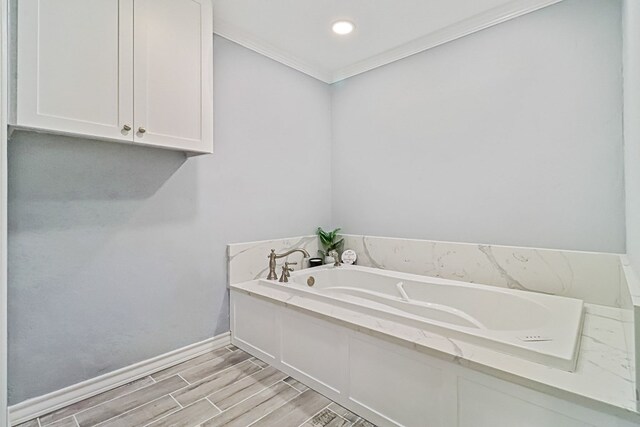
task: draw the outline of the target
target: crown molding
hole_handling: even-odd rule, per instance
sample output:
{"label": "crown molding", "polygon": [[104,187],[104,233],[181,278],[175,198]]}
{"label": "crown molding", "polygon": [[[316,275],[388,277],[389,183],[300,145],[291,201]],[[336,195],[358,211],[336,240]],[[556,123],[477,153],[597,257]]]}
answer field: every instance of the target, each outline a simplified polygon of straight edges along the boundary
{"label": "crown molding", "polygon": [[331,83],[336,82],[413,55],[474,33],[554,4],[563,0],[515,0],[502,6],[497,7],[453,24],[414,40],[336,71],[332,74]]}
{"label": "crown molding", "polygon": [[326,83],[332,83],[332,74],[328,71],[317,65],[309,63],[284,50],[272,45],[226,21],[219,19],[214,16],[214,33],[222,37],[263,55]]}
{"label": "crown molding", "polygon": [[317,65],[305,61],[260,39],[254,35],[239,29],[234,25],[214,17],[214,33],[225,38],[326,83],[331,84],[424,51],[538,10],[563,1],[564,0],[514,0],[506,4],[486,11],[435,31],[417,39],[332,72]]}

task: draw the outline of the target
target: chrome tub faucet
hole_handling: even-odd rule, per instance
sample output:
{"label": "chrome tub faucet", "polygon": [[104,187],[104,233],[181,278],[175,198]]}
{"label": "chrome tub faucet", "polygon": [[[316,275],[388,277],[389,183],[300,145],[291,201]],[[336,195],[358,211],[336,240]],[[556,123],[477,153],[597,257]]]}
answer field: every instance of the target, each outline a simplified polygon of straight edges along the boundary
{"label": "chrome tub faucet", "polygon": [[[276,259],[282,258],[288,256],[293,253],[298,252],[302,253],[305,259],[311,257],[306,250],[302,248],[296,248],[281,254],[275,254],[275,249],[271,249],[269,256],[268,254],[269,262],[269,273],[267,277],[268,280],[277,280],[278,278],[276,272]],[[290,266],[292,263],[289,263]]]}

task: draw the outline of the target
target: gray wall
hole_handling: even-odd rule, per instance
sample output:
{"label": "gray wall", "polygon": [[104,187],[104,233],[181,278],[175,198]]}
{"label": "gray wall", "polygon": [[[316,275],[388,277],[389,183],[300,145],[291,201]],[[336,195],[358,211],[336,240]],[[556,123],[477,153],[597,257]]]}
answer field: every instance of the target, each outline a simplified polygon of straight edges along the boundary
{"label": "gray wall", "polygon": [[16,403],[225,332],[229,327],[226,282],[225,247],[226,243],[312,233],[315,225],[330,221],[330,93],[326,85],[218,37],[214,46],[215,76],[215,154],[187,159],[177,152],[29,133],[17,133],[9,145],[9,375],[10,403]]}
{"label": "gray wall", "polygon": [[623,252],[625,248],[622,127],[621,26],[620,1],[569,0],[333,85],[333,220],[350,233],[556,248]]}
{"label": "gray wall", "polygon": [[640,274],[640,3],[636,0],[624,0],[624,42],[624,129],[625,151],[625,179],[626,201],[626,228],[627,252],[636,272]]}

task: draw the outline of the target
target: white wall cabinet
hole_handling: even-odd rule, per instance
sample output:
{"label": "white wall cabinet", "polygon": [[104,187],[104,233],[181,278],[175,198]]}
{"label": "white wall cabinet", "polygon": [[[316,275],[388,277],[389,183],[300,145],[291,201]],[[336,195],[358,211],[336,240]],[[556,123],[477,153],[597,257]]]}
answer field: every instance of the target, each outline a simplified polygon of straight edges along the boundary
{"label": "white wall cabinet", "polygon": [[23,128],[174,149],[197,153],[211,153],[213,148],[212,40],[213,36],[211,0],[21,0],[18,5],[17,60],[17,90],[14,127]]}

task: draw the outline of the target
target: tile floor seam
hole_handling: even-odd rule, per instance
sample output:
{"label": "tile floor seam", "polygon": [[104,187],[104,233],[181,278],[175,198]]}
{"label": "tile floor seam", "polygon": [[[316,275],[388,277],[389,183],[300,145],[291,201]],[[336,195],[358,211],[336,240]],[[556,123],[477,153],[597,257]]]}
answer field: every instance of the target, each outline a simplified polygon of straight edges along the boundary
{"label": "tile floor seam", "polygon": [[[273,386],[279,382],[283,381],[281,380],[276,380],[274,382],[264,386],[263,388],[250,395],[238,402],[222,411],[223,412],[227,411],[242,403],[267,389],[271,388]],[[216,390],[216,392],[212,393],[206,397],[207,399],[217,392]]]}
{"label": "tile floor seam", "polygon": [[305,387],[307,388],[305,390],[301,390],[294,386],[294,385],[287,383],[289,385],[297,390],[301,393],[311,388],[307,386],[294,378],[289,376],[290,377],[285,378],[284,382],[286,382],[286,379],[291,379],[295,381]]}
{"label": "tile floor seam", "polygon": [[[199,379],[193,383],[197,383],[201,382],[215,375],[221,374],[222,373],[233,368],[250,359],[246,359],[238,362],[223,369],[201,378],[197,378]],[[178,373],[174,375],[176,375],[180,376],[183,380],[189,383],[187,380],[182,377],[181,373],[184,373],[192,369],[194,369],[198,367],[198,366],[187,369],[187,370]]]}
{"label": "tile floor seam", "polygon": [[[96,424],[92,424],[86,427],[94,427],[99,426],[105,423],[123,415],[127,414],[148,404],[155,402],[168,396],[171,394],[167,394],[159,397],[155,399],[145,402],[142,404],[124,412],[119,413],[116,415],[108,419],[101,421],[100,422]],[[173,413],[178,411],[174,411],[170,413]]]}
{"label": "tile floor seam", "polygon": [[[146,388],[158,383],[158,381],[151,376],[154,374],[189,361],[204,354],[196,355],[191,358],[167,367],[162,368],[150,373],[147,375],[109,389],[95,395],[89,397],[88,399],[113,390],[131,383],[146,378],[148,378],[153,382],[145,386],[114,397],[113,398],[72,413],[68,416],[52,422],[43,425],[39,417],[36,418],[39,427],[45,427],[69,417],[73,416],[79,426],[76,416],[77,415],[97,407],[98,406],[111,402],[117,399],[135,392]],[[212,376],[225,371],[234,367],[240,363],[245,361],[241,361],[224,369],[206,377],[199,379],[198,382],[206,379]],[[45,415],[55,412],[82,401],[80,400],[64,407],[51,411]],[[184,378],[179,372],[175,374],[189,385],[192,384]],[[265,369],[254,362],[250,360],[250,362],[257,366],[262,370]],[[225,348],[231,353],[237,350],[232,350],[226,347]],[[197,365],[186,370],[195,368],[201,365]],[[170,392],[175,393],[183,388]],[[101,423],[108,421],[109,420],[101,421]],[[162,380],[172,377],[170,376]],[[132,409],[136,409],[140,406]],[[126,411],[125,413],[130,411]],[[115,418],[113,417],[109,419]]]}
{"label": "tile floor seam", "polygon": [[[215,407],[219,412],[219,414],[223,412],[220,408],[207,397],[205,397],[206,400],[213,405],[214,409]],[[217,413],[216,415],[218,415]]]}
{"label": "tile floor seam", "polygon": [[290,384],[288,384],[285,380],[291,377],[288,377],[284,379],[279,381],[285,384],[290,387],[296,391],[300,394],[301,394],[305,391],[301,391],[296,388]]}
{"label": "tile floor seam", "polygon": [[159,421],[176,413],[185,408],[181,407],[180,407],[176,410],[163,415],[162,417],[156,419],[145,424],[143,424],[143,427],[146,426],[148,426]]}
{"label": "tile floor seam", "polygon": [[161,417],[152,421],[142,425],[141,427],[145,427],[155,423],[169,416],[178,412],[183,409],[178,409],[178,410],[164,415]]}
{"label": "tile floor seam", "polygon": [[[156,423],[166,418],[190,407],[206,399],[207,398],[203,399],[200,399],[193,403],[184,407],[180,408],[177,410],[167,414],[146,424],[142,426],[145,427]],[[216,416],[218,415],[217,413]]]}
{"label": "tile floor seam", "polygon": [[[73,414],[71,415],[75,418],[76,416],[105,404],[112,402],[118,399],[119,398],[126,396],[131,393],[128,393],[121,395],[109,400],[105,401],[93,406],[84,409]],[[142,390],[147,387],[142,387],[141,389],[135,390],[134,391]],[[46,425],[42,427],[46,427],[52,424],[51,422],[50,424],[46,424]],[[151,386],[155,384],[153,384],[148,385]],[[79,421],[78,424],[80,424]]]}
{"label": "tile floor seam", "polygon": [[181,376],[180,373],[175,374],[179,377],[189,385],[193,384],[188,381],[183,377],[182,378],[182,374]]}
{"label": "tile floor seam", "polygon": [[173,395],[174,394],[170,394],[167,396],[169,396],[177,403],[180,408],[184,408],[184,407],[181,403],[177,401]]}
{"label": "tile floor seam", "polygon": [[[124,396],[126,396],[137,391],[142,390],[155,384],[155,382],[148,385],[117,396],[113,398],[73,413],[65,417],[55,421],[42,425],[40,421],[40,417],[38,417],[38,422],[41,427],[45,427],[49,426],[54,423],[62,420],[67,418],[71,416],[76,417],[76,415],[80,414],[96,407],[113,401]],[[49,415],[49,414],[66,408],[70,406],[99,395],[116,389],[119,387],[121,387],[146,378],[147,377],[141,377],[107,390],[103,392],[78,401],[64,407],[55,410],[43,415]],[[148,375],[149,378],[153,379]]]}
{"label": "tile floor seam", "polygon": [[334,411],[330,409],[327,409],[330,411],[335,414],[338,418],[343,419],[346,424],[346,427],[350,427],[354,425],[354,422],[353,422],[342,416]]}
{"label": "tile floor seam", "polygon": [[354,426],[360,421],[364,421],[362,422],[367,423],[372,424],[370,423],[369,422],[369,421],[362,417],[358,416],[358,418],[351,424]]}
{"label": "tile floor seam", "polygon": [[302,427],[303,425],[311,420],[317,415],[325,410],[327,410],[331,411],[327,408],[334,402],[329,399],[330,401],[330,403],[312,415],[307,419],[297,426],[298,427]]}
{"label": "tile floor seam", "polygon": [[[184,386],[170,392],[155,399],[150,400],[142,404],[128,410],[124,412],[120,413],[115,416],[105,420],[98,422],[100,423],[89,425],[91,426],[84,426],[87,427],[92,427],[97,426],[115,418],[121,415],[126,414],[147,404],[168,396],[172,394],[173,393],[180,391],[190,386],[187,382],[187,385]],[[105,403],[110,402],[116,399],[112,399],[112,400],[103,403]],[[178,412],[176,411],[175,411],[171,413]],[[153,384],[149,385],[152,386]]]}
{"label": "tile floor seam", "polygon": [[[338,417],[344,420],[349,426],[354,424],[350,421],[344,417],[332,410],[327,407],[328,410],[333,413]],[[330,405],[327,406],[331,406],[331,403]]]}
{"label": "tile floor seam", "polygon": [[[162,380],[163,381],[172,377],[181,381],[181,384],[176,384],[177,389],[167,392],[163,395],[151,400],[148,400],[126,411],[118,413],[107,419],[95,424],[90,424],[90,421],[82,427],[99,427],[119,417],[124,416],[162,399],[170,398],[177,405],[170,408],[167,413],[162,416],[147,423],[141,420],[139,426],[148,426],[157,423],[166,418],[173,415],[177,418],[176,422],[181,422],[189,418],[187,413],[181,420],[182,415],[175,415],[196,404],[200,403],[202,405],[204,399],[210,407],[212,412],[214,410],[218,412],[199,424],[209,422],[222,414],[228,413],[233,409],[260,394],[282,382],[288,386],[281,390],[290,393],[293,389],[292,397],[282,401],[282,403],[257,419],[249,423],[246,427],[252,426],[269,415],[283,407],[302,395],[307,391],[314,392],[313,388],[307,386],[274,367],[255,358],[250,358],[242,360],[202,378],[192,378],[192,382],[187,381],[182,374],[187,371],[196,367],[190,368],[182,371],[178,369],[176,373]],[[229,384],[190,404],[185,406],[180,403],[174,395],[177,393],[215,376],[223,374],[235,368],[246,361],[251,362],[244,367],[251,367],[253,366],[259,368],[252,374],[241,378]],[[266,376],[263,380],[252,383],[250,387],[262,387],[243,399],[223,410],[218,404],[214,403],[213,396],[219,392],[259,373],[264,372],[267,368],[274,369],[273,373]],[[71,413],[62,419],[54,421],[54,423],[69,418],[74,422],[76,427],[81,427],[79,420],[77,416],[96,408],[137,392],[144,390],[160,382],[151,376],[149,373],[146,377],[142,377],[119,386],[105,391],[105,393],[136,381],[145,379],[150,380],[150,383],[142,387],[127,392],[86,408]],[[297,427],[302,427],[305,423],[309,423],[316,416],[324,411],[328,411],[327,415],[333,416],[332,420],[338,418],[344,422],[344,427],[353,427],[357,421],[366,421],[364,418],[356,415],[357,419],[354,423],[330,408],[335,402],[329,399],[329,403],[303,422]],[[37,427],[49,427],[51,423],[43,425],[42,421],[37,417]],[[238,352],[247,353],[242,350],[237,348],[233,349],[225,347],[228,352]],[[243,388],[237,390],[232,394],[241,393],[249,387],[243,383]],[[287,382],[286,379],[293,380],[300,384],[299,388]],[[250,411],[257,405],[252,405],[251,407],[239,414],[236,418],[241,417],[246,411]],[[172,365],[172,367],[178,366],[191,360],[191,359]],[[231,396],[225,397],[222,393],[220,402],[223,402]],[[111,408],[116,412],[119,405],[111,405]],[[64,407],[48,413],[50,414],[68,408]],[[278,394],[270,397],[269,400],[276,398],[279,400]],[[139,412],[143,420],[145,417],[144,412]],[[273,376],[273,381],[263,381]],[[303,386],[308,388],[305,390],[299,390]],[[89,397],[90,399],[100,394]],[[109,415],[108,410],[104,415]],[[73,402],[70,406],[79,402]],[[272,403],[277,405],[277,401]],[[164,368],[155,373],[160,371],[168,368]],[[155,413],[158,415],[162,413]],[[302,416],[307,415],[303,413]]]}
{"label": "tile floor seam", "polygon": [[[188,358],[188,359],[173,363],[169,366],[166,366],[155,371],[149,374],[150,377],[156,374],[183,364],[210,353],[212,353],[223,348],[221,347],[213,350],[208,350],[202,353],[196,354]],[[225,355],[222,355],[206,360],[193,366],[178,372],[177,373],[183,372],[199,367],[204,364],[208,363],[214,360],[225,357]],[[166,377],[158,379],[157,382],[175,375],[176,374],[172,374]],[[156,379],[152,377],[153,380],[156,381]],[[229,352],[233,352],[231,349]]]}
{"label": "tile floor seam", "polygon": [[[238,379],[237,380],[222,387],[210,393],[204,397],[206,399],[216,406],[209,398],[210,397],[217,393],[226,389],[232,386],[237,383],[249,378],[252,378],[263,370],[263,368],[260,368],[260,370],[248,375]],[[274,381],[273,383],[264,388],[266,388],[278,382],[279,381]],[[204,380],[204,379],[196,382],[191,385],[193,385],[197,384]],[[225,371],[220,371],[220,373],[224,372]],[[197,400],[201,400],[203,398],[201,398]],[[257,384],[257,381],[256,383],[253,384]],[[243,363],[245,362],[240,362]]]}
{"label": "tile floor seam", "polygon": [[[243,361],[216,372],[212,374],[202,378],[200,378],[196,381],[189,385],[192,385],[200,383],[213,377],[220,374],[227,373],[226,371],[228,371],[232,369],[238,367],[236,366],[246,361]],[[255,373],[259,372],[261,371],[255,371],[257,372]]]}
{"label": "tile floor seam", "polygon": [[219,408],[214,404],[209,399],[205,397],[204,399],[200,399],[202,400],[206,400],[214,406],[214,408],[218,409],[220,412],[205,420],[199,423],[198,426],[199,427],[203,424],[209,421],[223,413],[225,411],[220,411],[220,408]]}
{"label": "tile floor seam", "polygon": [[250,362],[261,369],[261,370],[264,369],[265,369],[265,368],[261,366],[254,362],[256,361],[249,359],[249,363]]}
{"label": "tile floor seam", "polygon": [[[245,427],[249,427],[253,425],[259,421],[282,407],[301,395],[303,393],[297,393],[299,394],[295,395],[281,404],[281,405],[275,408],[269,412],[265,414],[259,418],[255,420]],[[278,396],[276,395],[271,398]]]}
{"label": "tile floor seam", "polygon": [[[346,427],[349,427],[355,424],[355,421],[351,421],[345,417],[341,415],[336,411],[333,410],[329,408],[329,411],[336,414],[339,417],[345,420],[348,424],[348,426]],[[335,403],[337,406],[341,406],[336,402],[332,402],[328,407]],[[355,415],[359,418],[357,419],[361,418],[360,416],[354,413],[354,415]],[[347,411],[352,413],[354,412],[349,411],[348,409],[344,408]]]}

